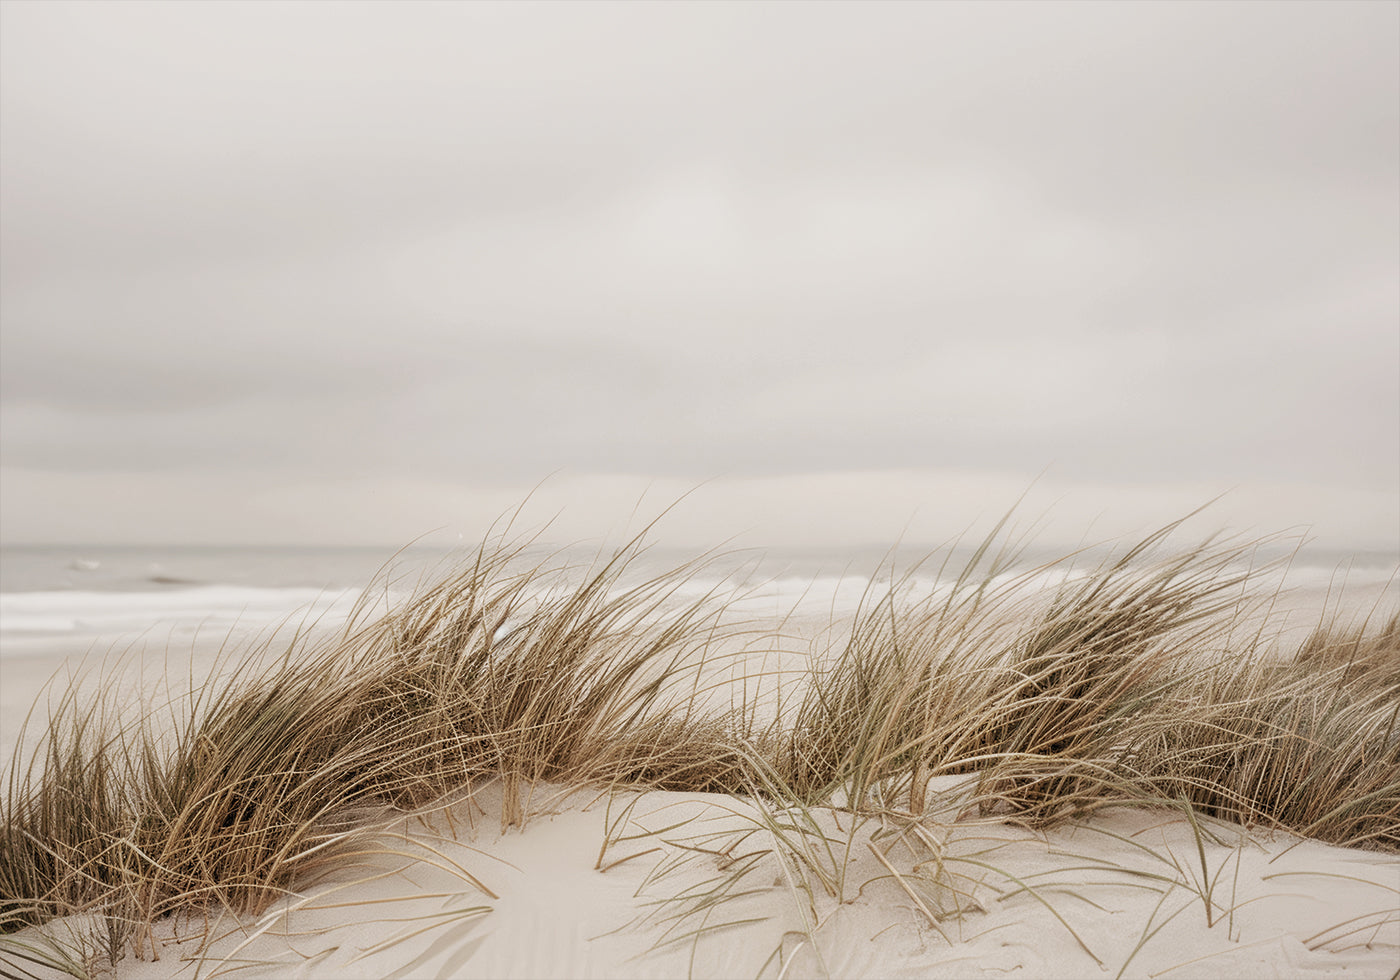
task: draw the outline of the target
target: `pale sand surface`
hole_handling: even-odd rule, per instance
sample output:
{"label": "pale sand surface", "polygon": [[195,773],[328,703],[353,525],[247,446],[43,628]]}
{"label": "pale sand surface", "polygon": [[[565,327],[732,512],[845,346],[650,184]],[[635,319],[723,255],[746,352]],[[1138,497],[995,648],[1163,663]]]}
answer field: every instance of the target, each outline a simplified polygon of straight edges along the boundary
{"label": "pale sand surface", "polygon": [[[162,920],[152,938],[160,959],[124,958],[114,971],[120,978],[213,977],[709,977],[781,976],[956,977],[1395,977],[1400,966],[1400,858],[1207,821],[1200,835],[1174,811],[1114,809],[1050,831],[1032,831],[958,811],[956,779],[947,779],[945,808],[921,823],[922,844],[902,845],[874,820],[854,826],[848,814],[816,813],[831,850],[813,843],[834,892],[793,864],[748,801],[725,796],[537,786],[520,790],[529,798],[525,826],[501,829],[502,784],[486,782],[450,806],[387,822],[359,854],[339,859],[324,876],[257,919],[210,921],[216,941],[202,952],[194,938],[205,922]],[[211,674],[229,635],[172,635],[154,632],[76,641],[8,637],[0,663],[0,756],[9,761],[24,713],[45,714],[42,687],[53,672],[88,664],[84,685],[120,685],[147,705]],[[774,666],[796,668],[803,649],[826,629],[820,616],[790,622],[791,642],[770,655]],[[904,880],[896,879],[867,846],[873,834]],[[102,653],[128,650],[118,671]],[[231,644],[243,648],[255,634],[249,631]]]}
{"label": "pale sand surface", "polygon": [[[294,977],[845,977],[1391,977],[1400,961],[1400,858],[1208,823],[1202,852],[1189,822],[1166,811],[1114,809],[1085,822],[1042,833],[944,812],[921,825],[943,857],[915,877],[900,846],[884,847],[907,876],[903,889],[866,847],[879,822],[853,825],[848,814],[820,817],[832,843],[831,869],[844,877],[833,897],[769,852],[736,881],[733,857],[774,847],[748,803],[724,796],[659,792],[611,794],[535,785],[525,827],[501,830],[501,784],[489,782],[450,808],[395,822],[328,876],[254,920],[211,922],[217,940],[203,955],[199,976]],[[198,943],[178,938],[205,925],[164,921],[154,932],[160,960],[123,960],[116,976],[143,980],[196,975]],[[738,897],[712,903],[715,890],[727,884]]]}

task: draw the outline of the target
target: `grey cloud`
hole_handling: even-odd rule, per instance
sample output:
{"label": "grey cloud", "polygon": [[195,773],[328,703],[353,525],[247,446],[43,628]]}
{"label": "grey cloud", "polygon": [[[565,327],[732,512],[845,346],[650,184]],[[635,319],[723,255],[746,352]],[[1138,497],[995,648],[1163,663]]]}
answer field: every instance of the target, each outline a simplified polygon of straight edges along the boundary
{"label": "grey cloud", "polygon": [[465,485],[537,478],[559,468],[703,478],[917,467],[977,467],[1118,481],[1330,478],[1340,485],[1395,488],[1400,467],[1400,285],[1399,9],[1386,4],[497,5],[493,4],[6,4],[0,16],[0,198],[0,385],[5,465],[57,470],[311,474],[357,479],[400,473]]}
{"label": "grey cloud", "polygon": [[[948,160],[1025,174],[1073,205],[1138,214],[1174,209],[1182,194],[1227,200],[1249,190],[1265,167],[1270,180],[1387,188],[1396,163],[1394,100],[1360,97],[1394,86],[1388,8],[1330,13],[1318,5],[1171,10],[1166,4],[1127,12],[1068,7],[807,8],[799,15],[744,7],[480,13],[470,5],[426,5],[418,11],[216,7],[214,12],[62,5],[71,11],[13,10],[14,35],[27,28],[42,42],[8,49],[6,180],[15,192],[7,224],[39,250],[20,264],[93,250],[92,262],[140,254],[278,247],[278,240],[362,235],[439,216],[567,207],[572,200],[606,197],[641,173],[704,153],[801,172],[815,165],[893,161],[922,168]],[[43,219],[57,210],[91,223],[86,240],[58,236]]]}
{"label": "grey cloud", "polygon": [[[913,357],[909,350],[826,351],[821,357],[749,359],[731,370],[725,351],[696,346],[682,358],[611,344],[479,343],[449,371],[382,365],[329,391],[328,370],[266,392],[238,385],[239,399],[148,416],[12,407],[5,413],[7,461],[58,468],[97,465],[115,469],[252,467],[356,476],[378,469],[451,479],[522,479],[564,467],[677,475],[699,480],[716,474],[836,471],[911,465],[1056,466],[1091,477],[1309,476],[1343,469],[1352,481],[1385,485],[1388,476],[1384,406],[1396,397],[1383,355],[1339,346],[1182,350],[1126,338],[1093,355],[1047,342],[1016,346],[960,344]],[[1261,387],[1240,374],[1240,363],[1267,380]],[[1372,413],[1379,431],[1355,424]]]}

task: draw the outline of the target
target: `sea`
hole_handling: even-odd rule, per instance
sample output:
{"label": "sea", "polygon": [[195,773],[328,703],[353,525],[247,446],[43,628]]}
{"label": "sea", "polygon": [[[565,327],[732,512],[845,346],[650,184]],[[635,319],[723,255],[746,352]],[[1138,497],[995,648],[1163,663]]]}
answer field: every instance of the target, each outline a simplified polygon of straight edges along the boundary
{"label": "sea", "polygon": [[[62,546],[0,547],[0,657],[15,641],[47,637],[73,637],[139,630],[156,624],[212,627],[263,624],[312,608],[332,618],[347,614],[367,586],[405,597],[417,587],[441,578],[474,559],[476,552],[430,548],[193,546]],[[627,560],[629,582],[685,568],[688,576],[683,594],[736,590],[748,608],[768,603],[777,611],[794,602],[851,612],[874,589],[898,579],[916,593],[952,584],[972,559],[971,549],[932,552],[872,548],[749,550],[702,555],[673,548],[643,548]],[[1396,592],[1400,554],[1386,550],[1274,550],[1253,552],[1260,590],[1276,587],[1307,592],[1345,607],[1348,592],[1359,602]],[[1001,555],[1000,578],[1017,577],[1041,569],[1027,581],[1035,585],[1052,585],[1096,567],[1109,552],[1087,551],[1066,559],[1065,550],[1027,548],[1012,557]],[[522,551],[516,566],[540,564],[600,569],[614,554],[594,547],[532,545]],[[982,568],[996,555],[983,555]]]}
{"label": "sea", "polygon": [[[317,547],[76,546],[0,547],[0,765],[10,755],[30,713],[42,715],[75,683],[109,687],[120,673],[138,695],[150,686],[149,675],[186,675],[193,685],[220,660],[236,661],[242,648],[252,648],[283,630],[334,628],[350,620],[368,589],[372,609],[386,609],[475,559],[475,552],[427,548]],[[729,615],[756,625],[813,623],[812,637],[895,587],[911,602],[951,589],[976,555],[966,547],[931,553],[917,549],[818,548],[700,554],[653,546],[629,555],[619,589],[684,569],[673,595],[682,602],[713,595]],[[1390,551],[1289,550],[1275,546],[1241,556],[1259,571],[1253,592],[1274,597],[1268,608],[1287,619],[1298,640],[1322,620],[1376,621],[1400,607],[1400,555]],[[1043,593],[1100,565],[1109,552],[1091,549],[1067,559],[1064,550],[1027,547],[1013,553],[983,554],[979,568],[996,559],[995,579]],[[567,571],[540,579],[541,594],[605,566],[614,553],[597,546],[554,547],[534,542],[514,558],[514,568],[567,567]]]}

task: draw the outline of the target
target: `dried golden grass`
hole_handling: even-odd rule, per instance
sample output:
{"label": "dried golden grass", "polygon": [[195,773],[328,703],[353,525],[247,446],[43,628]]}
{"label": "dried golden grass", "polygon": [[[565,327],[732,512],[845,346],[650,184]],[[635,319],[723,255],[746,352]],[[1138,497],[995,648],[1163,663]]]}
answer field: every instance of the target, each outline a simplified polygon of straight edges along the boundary
{"label": "dried golden grass", "polygon": [[167,732],[149,718],[115,733],[102,724],[109,704],[78,705],[70,691],[28,766],[12,763],[0,836],[0,928],[7,932],[64,915],[96,912],[114,924],[116,940],[141,949],[152,921],[175,910],[217,908],[257,915],[334,854],[354,844],[367,816],[424,805],[484,777],[501,778],[507,786],[506,823],[523,820],[517,789],[537,780],[620,781],[684,788],[735,788],[733,755],[720,738],[733,724],[690,707],[707,650],[727,633],[714,617],[724,604],[676,598],[686,571],[636,583],[623,582],[635,545],[595,569],[517,565],[521,547],[483,548],[462,570],[416,592],[403,606],[373,620],[368,599],[346,629],[328,638],[299,633],[269,665],[269,649],[255,651],[218,685],[195,690]]}
{"label": "dried golden grass", "polygon": [[[1359,671],[1355,658],[1320,670],[1311,654],[1293,663],[1223,662],[1185,679],[1159,708],[1134,720],[1129,761],[1135,779],[1159,796],[1184,800],[1202,812],[1246,824],[1280,827],[1338,844],[1400,850],[1400,691],[1392,654]],[[1382,651],[1389,640],[1383,635],[1357,644],[1353,635],[1342,645]]]}
{"label": "dried golden grass", "polygon": [[851,808],[895,805],[916,816],[925,809],[928,782],[941,775],[975,773],[980,777],[976,809],[1041,824],[1124,802],[1181,805],[1244,823],[1285,828],[1339,844],[1400,850],[1400,691],[1396,617],[1377,632],[1319,629],[1291,663],[1269,647],[1269,634],[1242,628],[1272,597],[1253,588],[1252,543],[1201,546],[1160,555],[1174,523],[1096,568],[1068,575],[1046,600],[1003,574],[1005,562],[984,543],[950,591],[903,605],[898,585],[869,604],[834,663],[815,666],[806,697],[783,741],[781,762],[798,798],[809,804],[848,799]]}
{"label": "dried golden grass", "polygon": [[1315,629],[1301,645],[1293,659],[1298,667],[1319,672],[1338,667],[1343,669],[1343,681],[1360,681],[1381,687],[1394,687],[1400,684],[1400,610],[1392,615],[1378,630],[1368,630],[1365,623],[1352,626],[1324,625]]}

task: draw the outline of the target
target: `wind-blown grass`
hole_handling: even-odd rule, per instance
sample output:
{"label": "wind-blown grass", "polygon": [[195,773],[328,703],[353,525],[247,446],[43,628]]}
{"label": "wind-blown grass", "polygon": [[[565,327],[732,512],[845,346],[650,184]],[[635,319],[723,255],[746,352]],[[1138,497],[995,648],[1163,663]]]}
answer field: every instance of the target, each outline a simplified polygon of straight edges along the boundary
{"label": "wind-blown grass", "polygon": [[169,732],[150,722],[111,732],[104,702],[81,706],[68,696],[50,720],[47,737],[26,767],[17,754],[11,768],[0,836],[0,928],[7,932],[63,915],[94,911],[113,924],[113,953],[128,939],[139,948],[144,926],[171,911],[213,907],[256,915],[336,852],[352,844],[366,817],[425,804],[485,777],[503,778],[508,788],[505,822],[523,819],[516,790],[535,780],[623,781],[690,788],[724,787],[735,764],[723,742],[724,718],[691,716],[694,687],[674,690],[679,678],[693,679],[704,649],[722,636],[706,601],[677,601],[682,574],[622,585],[631,547],[553,598],[540,596],[570,571],[548,565],[514,569],[520,548],[483,549],[463,570],[418,591],[401,607],[377,619],[367,619],[368,600],[346,629],[326,639],[299,633],[269,667],[267,649],[259,650],[219,686],[196,690]]}
{"label": "wind-blown grass", "polygon": [[943,774],[978,773],[977,808],[1040,824],[1126,801],[1190,804],[1211,815],[1293,830],[1335,843],[1400,849],[1400,629],[1393,617],[1380,632],[1318,630],[1288,662],[1260,631],[1240,628],[1270,597],[1251,593],[1253,544],[1198,547],[1154,559],[1173,524],[1097,568],[1067,576],[1048,596],[1027,595],[993,560],[984,575],[964,574],[949,592],[901,607],[897,589],[881,596],[858,620],[847,645],[829,666],[817,668],[784,744],[784,759],[800,795],[811,802],[847,796],[858,809],[874,799],[922,813],[928,782]]}
{"label": "wind-blown grass", "polygon": [[[66,692],[32,754],[12,760],[0,826],[0,933],[80,914],[102,923],[99,954],[115,961],[126,949],[158,955],[150,924],[171,912],[257,915],[372,834],[377,820],[433,804],[487,778],[502,781],[504,825],[528,819],[527,789],[540,781],[747,795],[795,890],[840,895],[854,837],[834,842],[818,809],[902,827],[900,841],[920,840],[922,817],[949,804],[931,788],[941,776],[964,776],[958,810],[1036,826],[1123,804],[1181,807],[1251,826],[1279,827],[1335,843],[1400,851],[1400,616],[1373,632],[1321,627],[1289,659],[1252,617],[1271,596],[1253,589],[1252,543],[1165,549],[1174,524],[1099,565],[1079,570],[1071,560],[1012,575],[1017,553],[990,538],[957,574],[939,569],[946,588],[915,598],[912,573],[871,594],[837,650],[813,650],[805,683],[773,724],[759,722],[751,704],[724,702],[721,664],[764,640],[727,614],[733,593],[686,597],[702,561],[638,582],[629,572],[639,541],[586,569],[526,561],[524,545],[497,542],[380,615],[371,590],[348,625],[332,634],[313,629],[252,651],[231,673],[175,704],[165,725],[151,712],[118,727],[116,705]],[[936,921],[944,907],[918,897],[924,887],[943,886],[952,910],[972,901],[929,842],[906,873],[872,843],[873,855]],[[1029,588],[1052,573],[1057,585]]]}

